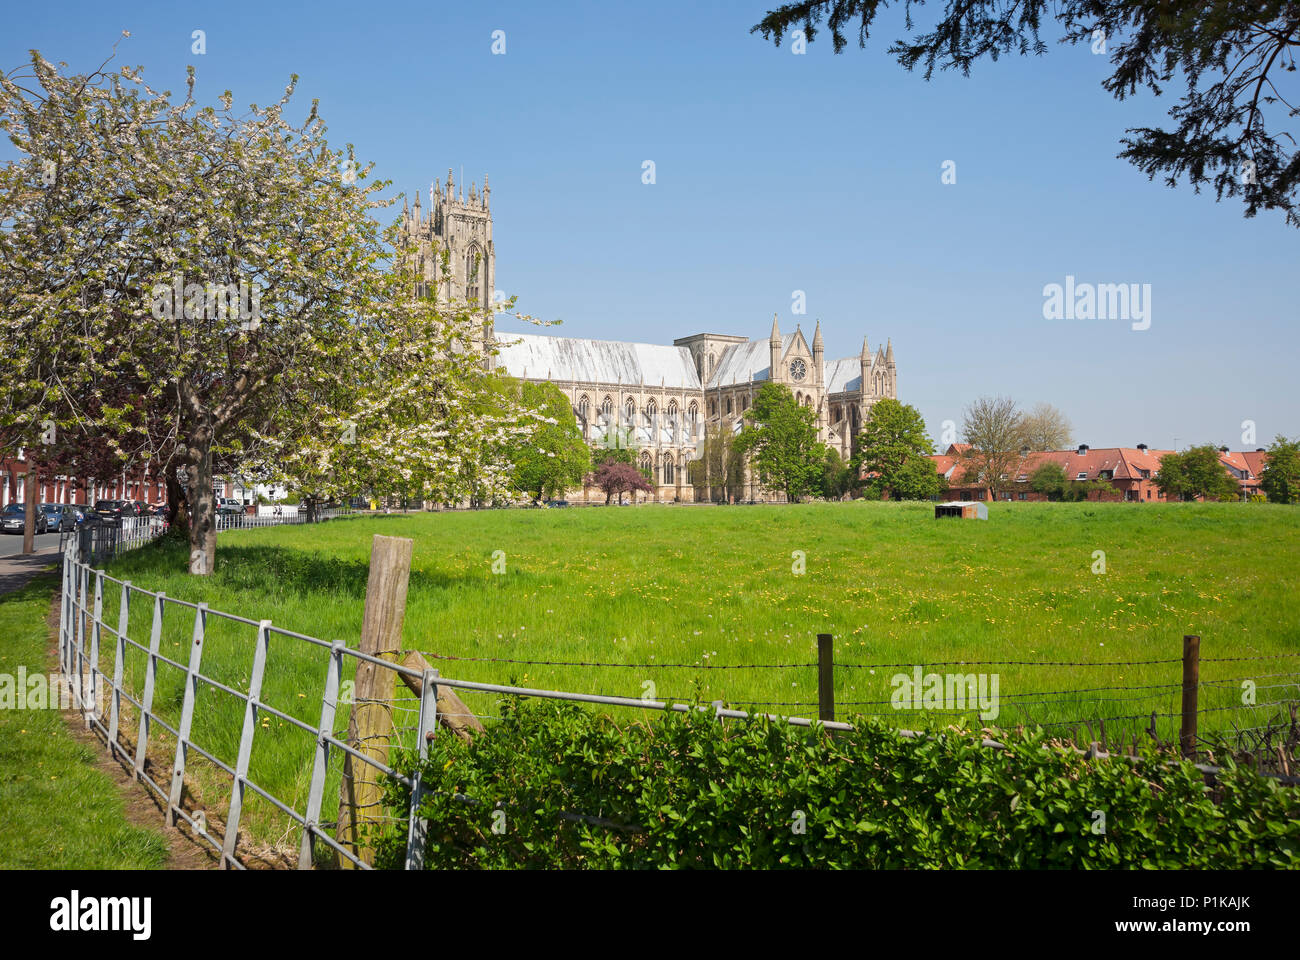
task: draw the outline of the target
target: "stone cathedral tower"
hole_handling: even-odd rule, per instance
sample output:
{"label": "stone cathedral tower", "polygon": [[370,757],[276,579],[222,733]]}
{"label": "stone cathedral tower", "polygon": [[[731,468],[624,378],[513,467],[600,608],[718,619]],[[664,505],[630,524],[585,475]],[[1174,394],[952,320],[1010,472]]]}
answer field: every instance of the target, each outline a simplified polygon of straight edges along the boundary
{"label": "stone cathedral tower", "polygon": [[[413,208],[403,207],[405,231],[415,239],[425,291],[436,290],[440,302],[467,301],[487,311],[484,334],[489,342],[492,337],[492,305],[494,300],[495,258],[490,207],[490,187],[486,175],[481,193],[473,182],[467,196],[462,183],[458,196],[452,172],[449,168],[446,186],[435,180],[429,191],[429,211],[423,211],[417,191]],[[443,274],[442,257],[447,256],[447,278]]]}

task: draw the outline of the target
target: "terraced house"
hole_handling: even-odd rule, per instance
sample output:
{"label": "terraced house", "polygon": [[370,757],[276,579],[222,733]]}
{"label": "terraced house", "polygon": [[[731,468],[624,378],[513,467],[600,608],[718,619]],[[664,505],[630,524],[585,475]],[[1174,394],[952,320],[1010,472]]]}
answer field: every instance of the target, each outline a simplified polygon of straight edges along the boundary
{"label": "terraced house", "polygon": [[[1144,443],[1132,448],[1093,448],[1082,444],[1072,450],[1033,452],[1023,452],[1013,467],[1001,479],[1003,486],[1001,499],[1016,501],[1047,501],[1048,496],[1030,489],[1030,481],[1035,471],[1046,464],[1058,465],[1070,481],[1103,481],[1109,483],[1112,492],[1091,493],[1088,499],[1131,502],[1165,502],[1166,498],[1154,481],[1163,457],[1174,451],[1149,449]],[[987,479],[970,474],[969,444],[951,444],[944,453],[931,457],[937,471],[949,484],[943,495],[946,500],[990,500],[992,496]],[[1239,484],[1242,500],[1260,492],[1259,478],[1268,457],[1262,448],[1253,451],[1233,452],[1224,447],[1219,450],[1219,459],[1225,469]]]}

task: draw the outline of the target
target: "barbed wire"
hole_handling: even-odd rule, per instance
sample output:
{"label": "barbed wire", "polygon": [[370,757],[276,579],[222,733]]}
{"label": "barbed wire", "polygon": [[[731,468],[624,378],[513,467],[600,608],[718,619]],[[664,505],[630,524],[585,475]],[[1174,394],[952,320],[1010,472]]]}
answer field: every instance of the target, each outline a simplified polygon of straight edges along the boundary
{"label": "barbed wire", "polygon": [[[599,661],[562,661],[513,658],[464,656],[418,651],[427,658],[460,662],[500,663],[529,666],[557,666],[614,669],[691,669],[714,670],[749,669],[798,669],[819,667],[818,662],[763,664],[727,664],[663,662],[618,663]],[[1182,657],[1145,660],[1072,661],[1010,660],[958,660],[855,663],[835,661],[834,667],[849,669],[872,669],[950,666],[982,666],[1081,667],[1161,665],[1183,663]],[[1300,652],[1242,657],[1201,657],[1200,663],[1223,662],[1237,662],[1300,658]]]}

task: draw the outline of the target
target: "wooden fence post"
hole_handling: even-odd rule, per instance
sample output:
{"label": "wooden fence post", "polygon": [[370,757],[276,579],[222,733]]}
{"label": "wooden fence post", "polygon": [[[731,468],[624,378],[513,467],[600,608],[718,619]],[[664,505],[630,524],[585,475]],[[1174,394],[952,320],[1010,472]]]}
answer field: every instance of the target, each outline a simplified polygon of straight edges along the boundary
{"label": "wooden fence post", "polygon": [[1195,635],[1184,635],[1183,643],[1182,716],[1181,721],[1180,740],[1181,754],[1186,757],[1191,757],[1195,754],[1197,737],[1197,711],[1199,676],[1199,649],[1200,637]]}
{"label": "wooden fence post", "polygon": [[819,719],[824,722],[835,720],[834,692],[833,688],[834,670],[832,634],[817,634],[818,654],[818,673]]}
{"label": "wooden fence post", "polygon": [[[396,662],[401,641],[413,543],[411,539],[375,535],[373,541],[363,623],[359,649],[362,653]],[[358,659],[347,741],[350,747],[387,766],[392,725],[392,702],[395,691],[395,672]],[[371,862],[374,851],[366,828],[381,821],[382,787],[377,769],[345,752],[337,835],[338,841],[364,862]],[[340,865],[346,868],[355,866],[347,857],[339,856]]]}
{"label": "wooden fence post", "polygon": [[[475,734],[484,732],[484,726],[450,687],[439,686],[436,692],[436,720],[464,742],[470,742]],[[424,697],[423,676],[431,671],[431,666],[421,653],[412,651],[402,661],[402,665],[421,672],[421,679],[402,674],[400,678],[417,697]]]}

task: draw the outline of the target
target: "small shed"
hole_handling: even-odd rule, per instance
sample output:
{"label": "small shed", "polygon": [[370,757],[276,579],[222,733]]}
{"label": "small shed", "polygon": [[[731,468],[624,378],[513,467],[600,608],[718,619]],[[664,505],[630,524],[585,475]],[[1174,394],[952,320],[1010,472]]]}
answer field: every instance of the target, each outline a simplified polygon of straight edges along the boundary
{"label": "small shed", "polygon": [[987,520],[987,504],[975,501],[955,501],[935,504],[935,518],[954,518]]}

